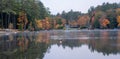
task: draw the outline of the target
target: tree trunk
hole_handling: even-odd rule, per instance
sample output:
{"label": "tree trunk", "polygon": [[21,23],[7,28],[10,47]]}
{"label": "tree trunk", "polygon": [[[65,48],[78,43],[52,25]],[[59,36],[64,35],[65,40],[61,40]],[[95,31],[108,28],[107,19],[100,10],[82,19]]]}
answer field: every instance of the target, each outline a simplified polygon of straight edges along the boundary
{"label": "tree trunk", "polygon": [[3,29],[3,15],[1,11],[1,26]]}
{"label": "tree trunk", "polygon": [[7,20],[7,14],[5,14],[5,28],[7,28],[7,22],[8,18]]}
{"label": "tree trunk", "polygon": [[13,24],[15,30],[16,28],[16,24],[15,19],[15,15],[13,15],[14,19],[13,20]]}
{"label": "tree trunk", "polygon": [[10,19],[10,12],[8,15],[8,25],[7,23],[9,29]]}

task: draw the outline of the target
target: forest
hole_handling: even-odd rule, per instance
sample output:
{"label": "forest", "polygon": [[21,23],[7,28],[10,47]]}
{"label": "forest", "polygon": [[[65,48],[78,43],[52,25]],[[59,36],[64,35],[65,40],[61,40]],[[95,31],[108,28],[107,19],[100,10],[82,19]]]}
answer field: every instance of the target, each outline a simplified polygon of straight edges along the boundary
{"label": "forest", "polygon": [[59,13],[55,16],[60,16],[62,18],[66,19],[71,27],[76,27],[76,26],[82,29],[83,28],[90,28],[95,29],[93,28],[102,29],[109,29],[120,28],[120,2],[119,4],[115,3],[103,3],[102,5],[98,5],[97,7],[92,6],[88,9],[88,13],[82,13],[79,11],[74,11],[72,10],[68,12],[63,11],[60,15]]}
{"label": "forest", "polygon": [[49,12],[47,7],[46,9],[43,4],[43,3],[38,0],[0,0],[0,28],[7,29],[7,28],[14,29],[27,29],[31,27],[32,28],[37,28],[36,25],[35,19],[44,19],[44,18],[49,16]]}
{"label": "forest", "polygon": [[52,15],[49,10],[49,8],[45,7],[43,3],[39,0],[0,0],[0,28],[3,29],[11,29],[28,30],[42,30],[59,29],[66,29],[66,26],[70,26],[70,28],[85,29],[111,29],[120,28],[120,3],[103,3],[102,5],[98,5],[97,7],[92,6],[88,9],[88,13],[81,13],[81,11],[73,11],[72,9],[68,12],[63,11],[62,13],[59,13],[55,15]]}

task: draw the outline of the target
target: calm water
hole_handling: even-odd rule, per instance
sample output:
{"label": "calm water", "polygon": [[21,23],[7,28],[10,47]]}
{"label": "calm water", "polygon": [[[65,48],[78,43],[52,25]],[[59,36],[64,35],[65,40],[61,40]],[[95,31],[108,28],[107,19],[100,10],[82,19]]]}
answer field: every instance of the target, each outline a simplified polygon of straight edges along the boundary
{"label": "calm water", "polygon": [[50,31],[45,31],[33,32],[15,33],[8,33],[4,35],[0,36],[0,59],[114,59],[119,59],[120,57],[120,31],[118,30],[52,30]]}

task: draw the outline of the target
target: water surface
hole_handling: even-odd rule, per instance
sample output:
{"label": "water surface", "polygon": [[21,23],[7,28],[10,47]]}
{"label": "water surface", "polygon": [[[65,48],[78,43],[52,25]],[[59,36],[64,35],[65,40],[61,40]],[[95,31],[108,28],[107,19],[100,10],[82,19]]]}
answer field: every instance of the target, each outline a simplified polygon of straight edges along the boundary
{"label": "water surface", "polygon": [[51,30],[49,31],[43,31],[31,32],[15,33],[11,33],[0,36],[0,59],[81,59],[114,59],[119,59],[120,57],[120,31],[118,30]]}

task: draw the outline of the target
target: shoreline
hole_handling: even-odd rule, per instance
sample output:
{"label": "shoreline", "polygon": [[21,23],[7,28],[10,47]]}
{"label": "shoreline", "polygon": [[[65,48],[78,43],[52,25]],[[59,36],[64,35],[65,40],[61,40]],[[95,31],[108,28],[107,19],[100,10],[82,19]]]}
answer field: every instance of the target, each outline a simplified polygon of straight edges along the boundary
{"label": "shoreline", "polygon": [[0,29],[0,36],[5,35],[8,33],[16,33],[21,32],[16,29]]}

